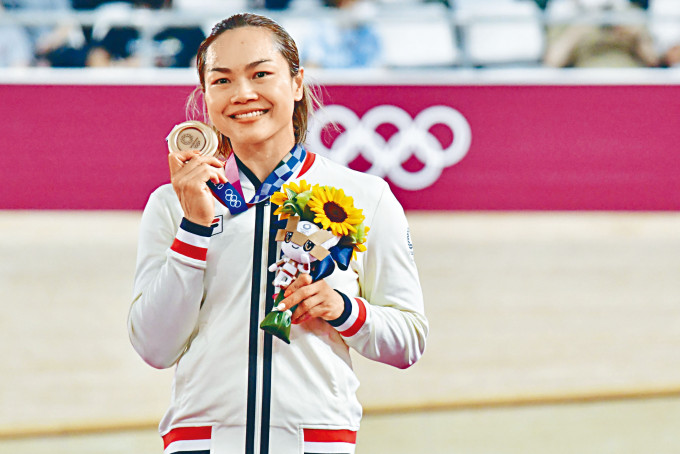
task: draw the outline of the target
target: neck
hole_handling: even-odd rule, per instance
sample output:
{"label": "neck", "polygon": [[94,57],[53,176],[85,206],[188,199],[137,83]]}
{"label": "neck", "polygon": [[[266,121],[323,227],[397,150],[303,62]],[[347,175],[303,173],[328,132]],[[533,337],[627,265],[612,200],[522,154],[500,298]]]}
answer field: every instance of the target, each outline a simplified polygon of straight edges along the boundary
{"label": "neck", "polygon": [[245,166],[262,182],[267,178],[285,156],[293,147],[295,143],[292,141],[289,146],[278,147],[268,146],[260,146],[234,147],[234,152]]}

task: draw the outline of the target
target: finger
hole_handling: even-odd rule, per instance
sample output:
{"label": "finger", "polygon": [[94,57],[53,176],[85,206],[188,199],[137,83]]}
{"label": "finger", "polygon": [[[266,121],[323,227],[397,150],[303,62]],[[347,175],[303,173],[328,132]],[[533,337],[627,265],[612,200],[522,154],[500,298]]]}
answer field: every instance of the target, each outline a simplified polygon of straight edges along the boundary
{"label": "finger", "polygon": [[299,303],[290,321],[295,324],[301,323],[304,320],[319,316],[323,311],[323,306],[324,300],[317,292],[312,294]]}
{"label": "finger", "polygon": [[326,284],[324,279],[305,288],[305,290],[310,292],[309,296],[304,299],[299,307],[303,307],[302,311],[295,310],[293,321],[297,323],[301,323],[311,317],[317,317],[326,320],[334,320],[341,316],[344,310],[344,302],[343,298]]}
{"label": "finger", "polygon": [[213,157],[204,157],[206,163],[213,167],[217,168],[221,168],[223,169],[225,167],[226,163],[225,161],[222,161],[216,157],[212,156]]}
{"label": "finger", "polygon": [[168,158],[171,175],[175,174],[186,168],[190,168],[202,165],[206,165],[216,169],[221,169],[223,170],[225,163],[214,157],[207,157],[200,155],[199,151],[191,150],[185,150],[169,153]]}
{"label": "finger", "polygon": [[175,172],[171,174],[171,180],[181,184],[191,181],[203,183],[210,181],[216,184],[227,182],[226,176],[219,160],[214,160],[198,156],[184,162]]}
{"label": "finger", "polygon": [[193,150],[184,150],[173,152],[168,154],[168,159],[171,175],[179,170],[183,168],[185,163],[195,157],[198,156],[198,152]]}
{"label": "finger", "polygon": [[[279,304],[276,309],[279,310],[286,310],[291,308],[294,306],[302,304],[307,298],[311,297],[316,290],[310,285],[305,286],[301,287],[291,293],[286,292],[284,296],[288,293],[288,296],[283,299]],[[292,285],[287,288],[289,288],[294,284],[290,284]]]}
{"label": "finger", "polygon": [[314,318],[308,313],[302,317],[294,321],[291,322],[294,324],[301,324],[312,318]]}
{"label": "finger", "polygon": [[312,279],[310,275],[306,273],[303,273],[298,276],[291,285],[290,285],[285,289],[284,296],[288,296],[298,290],[312,283]]}
{"label": "finger", "polygon": [[195,164],[193,159],[190,162],[186,164],[186,168],[179,172],[180,175],[192,180],[202,183],[210,181],[216,184],[222,183],[226,183],[227,179],[223,169],[214,167],[206,163],[196,162]]}

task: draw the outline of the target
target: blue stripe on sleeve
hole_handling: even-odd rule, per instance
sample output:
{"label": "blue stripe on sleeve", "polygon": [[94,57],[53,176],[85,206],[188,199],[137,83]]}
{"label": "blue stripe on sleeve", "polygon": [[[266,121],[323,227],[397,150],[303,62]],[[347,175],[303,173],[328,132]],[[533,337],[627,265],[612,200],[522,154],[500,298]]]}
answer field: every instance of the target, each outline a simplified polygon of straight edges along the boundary
{"label": "blue stripe on sleeve", "polygon": [[331,326],[336,327],[340,326],[348,319],[351,314],[352,308],[351,302],[348,296],[338,290],[334,290],[343,298],[344,304],[344,308],[343,312],[340,317],[334,320],[329,320],[328,322]]}
{"label": "blue stripe on sleeve", "polygon": [[212,234],[213,228],[212,226],[208,227],[192,222],[185,218],[183,218],[180,225],[180,228],[188,232],[201,236],[206,237],[210,237]]}

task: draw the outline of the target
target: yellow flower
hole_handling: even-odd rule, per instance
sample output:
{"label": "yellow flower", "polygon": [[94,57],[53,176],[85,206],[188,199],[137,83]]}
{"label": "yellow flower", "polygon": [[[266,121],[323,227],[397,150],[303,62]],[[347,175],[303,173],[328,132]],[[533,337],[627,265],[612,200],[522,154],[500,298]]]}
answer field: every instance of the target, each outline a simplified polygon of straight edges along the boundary
{"label": "yellow flower", "polygon": [[305,180],[301,180],[299,185],[294,182],[287,183],[283,185],[280,191],[275,193],[271,197],[271,203],[282,206],[285,201],[291,199],[298,194],[305,191],[311,189],[311,185],[306,182]]}
{"label": "yellow flower", "polygon": [[274,213],[276,215],[280,215],[280,219],[286,219],[296,212],[290,208],[292,207],[286,207],[286,202],[293,201],[297,195],[311,189],[311,185],[304,180],[300,180],[299,184],[292,182],[283,185],[280,191],[275,193],[271,197],[271,203],[279,206]]}
{"label": "yellow flower", "polygon": [[364,219],[362,210],[354,208],[352,197],[346,196],[343,190],[331,187],[315,185],[312,191],[312,196],[309,201],[308,206],[315,215],[314,222],[321,224],[323,229],[330,229],[333,234],[341,236],[348,235],[349,232],[356,232],[356,226],[362,223]]}
{"label": "yellow flower", "polygon": [[271,195],[271,203],[272,203],[279,206],[279,207],[283,206],[283,203],[288,200],[288,196],[283,192],[277,192]]}
{"label": "yellow flower", "polygon": [[363,225],[357,226],[357,232],[351,236],[354,243],[353,246],[352,259],[356,259],[357,252],[363,252],[367,250],[365,244],[370,227]]}

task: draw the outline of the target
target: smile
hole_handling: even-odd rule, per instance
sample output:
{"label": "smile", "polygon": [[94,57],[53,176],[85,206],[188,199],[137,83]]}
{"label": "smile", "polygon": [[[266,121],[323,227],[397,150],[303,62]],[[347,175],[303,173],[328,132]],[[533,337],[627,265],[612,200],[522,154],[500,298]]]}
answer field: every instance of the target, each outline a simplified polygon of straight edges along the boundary
{"label": "smile", "polygon": [[244,119],[257,117],[265,114],[269,111],[267,110],[256,110],[258,111],[254,111],[245,113],[230,115],[231,118],[236,119]]}

